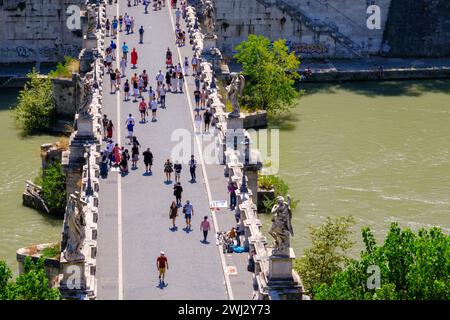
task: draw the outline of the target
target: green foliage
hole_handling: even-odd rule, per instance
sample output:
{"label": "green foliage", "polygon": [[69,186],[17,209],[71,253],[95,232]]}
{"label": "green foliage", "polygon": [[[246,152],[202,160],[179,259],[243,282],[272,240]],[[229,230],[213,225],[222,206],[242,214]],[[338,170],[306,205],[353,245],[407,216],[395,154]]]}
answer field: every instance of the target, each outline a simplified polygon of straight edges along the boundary
{"label": "green foliage", "polygon": [[[323,283],[316,293],[315,299],[353,299],[376,300],[394,300],[450,299],[450,236],[444,234],[440,228],[433,228],[429,230],[421,229],[418,233],[414,233],[409,229],[402,230],[397,224],[393,223],[382,246],[376,246],[372,232],[367,228],[363,229],[362,233],[366,248],[361,254],[360,260],[350,262],[345,269],[334,274],[332,283]],[[372,289],[367,287],[368,277],[372,275],[367,273],[368,266],[377,266],[380,270],[380,288]]]}
{"label": "green foliage", "polygon": [[26,257],[24,263],[24,273],[17,277],[15,282],[11,281],[12,273],[4,261],[0,261],[0,300],[60,300],[61,298],[60,292],[56,289],[53,289],[49,287],[48,279],[46,278],[44,264],[44,259],[40,258],[36,263],[33,263],[30,257]]}
{"label": "green foliage", "polygon": [[50,78],[42,77],[33,69],[33,71],[27,75],[31,79],[19,93],[18,104],[14,110],[13,115],[17,126],[23,130],[26,135],[34,132],[48,129],[55,112],[55,106],[52,94],[52,84]]}
{"label": "green foliage", "polygon": [[[265,208],[268,213],[277,202],[276,198],[279,196],[283,196],[286,200],[289,193],[289,187],[285,181],[280,177],[273,175],[261,175],[258,179],[258,183],[259,187],[268,190],[274,189],[275,198],[271,199],[264,197],[263,203]],[[299,201],[291,198],[291,209],[295,209]]]}
{"label": "green foliage", "polygon": [[56,69],[49,72],[48,76],[52,78],[72,78],[72,74],[73,72],[77,72],[79,68],[79,62],[78,60],[74,58],[69,56],[65,56],[64,59],[64,63],[58,62]]}
{"label": "green foliage", "polygon": [[353,216],[338,217],[334,220],[327,218],[324,224],[318,227],[310,227],[310,233],[312,241],[312,247],[305,250],[305,255],[295,261],[295,268],[301,276],[304,285],[307,291],[314,295],[318,287],[323,283],[330,284],[332,283],[333,276],[336,272],[341,271],[349,260],[347,256],[348,250],[352,247],[353,243],[349,240],[352,233],[351,228],[355,222]]}
{"label": "green foliage", "polygon": [[60,244],[58,243],[54,245],[53,246],[44,248],[41,253],[41,255],[43,258],[47,258],[52,259],[58,257],[60,253]]}
{"label": "green foliage", "polygon": [[252,34],[248,36],[248,40],[241,43],[236,47],[237,53],[235,57],[242,67],[246,82],[243,96],[241,98],[241,103],[251,110],[263,109],[272,114],[278,114],[287,111],[293,104],[293,103],[300,93],[294,88],[295,80],[299,78],[298,70],[300,62],[294,53],[288,53],[288,48],[285,40],[281,39],[276,41],[271,44],[270,40],[261,35],[257,36]]}
{"label": "green foliage", "polygon": [[42,196],[47,206],[52,213],[57,214],[63,214],[65,210],[66,204],[66,185],[65,183],[66,179],[65,175],[62,171],[61,164],[57,162],[47,167],[44,171],[42,179]]}

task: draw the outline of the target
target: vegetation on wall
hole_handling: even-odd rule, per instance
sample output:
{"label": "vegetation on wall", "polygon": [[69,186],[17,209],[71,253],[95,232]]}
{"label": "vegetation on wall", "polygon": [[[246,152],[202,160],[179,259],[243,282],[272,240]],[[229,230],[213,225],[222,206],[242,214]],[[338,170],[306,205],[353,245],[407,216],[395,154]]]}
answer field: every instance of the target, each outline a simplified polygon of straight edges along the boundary
{"label": "vegetation on wall", "polygon": [[49,72],[48,76],[52,78],[67,78],[71,79],[72,77],[72,73],[77,72],[79,72],[80,63],[79,60],[69,56],[65,56],[64,58],[64,62],[63,63],[59,62],[58,63],[55,70]]}
{"label": "vegetation on wall", "polygon": [[52,84],[50,78],[41,76],[34,70],[26,76],[31,80],[28,81],[23,90],[20,91],[17,106],[12,113],[17,126],[21,128],[25,134],[31,134],[40,131],[48,130],[52,119],[55,114],[55,105],[52,93]]}
{"label": "vegetation on wall", "polygon": [[265,110],[271,114],[280,114],[290,109],[293,105],[300,92],[295,87],[295,82],[299,77],[298,70],[300,62],[294,53],[288,53],[288,48],[286,45],[286,41],[282,39],[272,42],[267,38],[261,35],[249,35],[248,40],[241,43],[236,47],[237,53],[234,57],[242,66],[243,74],[246,80],[243,96],[241,98],[241,104],[252,110]]}
{"label": "vegetation on wall", "polygon": [[66,203],[66,177],[62,170],[61,163],[55,162],[47,167],[43,172],[42,179],[42,197],[46,204],[48,208],[52,214],[63,215],[65,211]]}
{"label": "vegetation on wall", "polygon": [[[273,175],[259,175],[258,180],[258,188],[265,190],[274,190],[274,198],[272,199],[265,196],[263,202],[266,212],[270,212],[273,207],[277,202],[276,197],[280,196],[284,197],[287,202],[287,196],[289,193],[289,187],[285,181],[280,177]],[[299,201],[294,199],[291,196],[291,209],[295,209]]]}

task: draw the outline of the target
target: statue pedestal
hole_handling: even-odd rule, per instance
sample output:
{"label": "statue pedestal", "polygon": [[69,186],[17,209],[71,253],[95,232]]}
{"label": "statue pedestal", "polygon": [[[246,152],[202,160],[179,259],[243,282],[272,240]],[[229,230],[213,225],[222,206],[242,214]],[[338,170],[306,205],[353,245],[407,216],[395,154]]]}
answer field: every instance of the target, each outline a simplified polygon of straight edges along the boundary
{"label": "statue pedestal", "polygon": [[79,114],[77,117],[76,121],[77,129],[77,136],[88,137],[92,137],[93,140],[94,136],[94,132],[93,119],[91,116],[87,116]]}
{"label": "statue pedestal", "polygon": [[211,35],[213,36],[207,35],[206,35],[203,40],[203,51],[208,53],[210,52],[212,48],[216,48],[217,46],[217,35]]}
{"label": "statue pedestal", "polygon": [[88,34],[83,37],[83,48],[85,48],[88,50],[92,50],[96,48],[97,48],[97,38],[95,34]]}
{"label": "statue pedestal", "polygon": [[60,289],[66,291],[73,291],[86,290],[87,286],[85,271],[85,260],[73,261],[68,261],[61,257],[61,272]]}
{"label": "statue pedestal", "polygon": [[289,255],[272,255],[273,249],[269,249],[269,274],[268,276],[269,284],[274,281],[293,281],[293,264],[295,256],[293,249],[289,248]]}
{"label": "statue pedestal", "polygon": [[244,124],[245,116],[241,114],[240,113],[239,117],[235,117],[227,115],[227,129],[232,129],[230,130],[238,129],[242,129],[244,128]]}

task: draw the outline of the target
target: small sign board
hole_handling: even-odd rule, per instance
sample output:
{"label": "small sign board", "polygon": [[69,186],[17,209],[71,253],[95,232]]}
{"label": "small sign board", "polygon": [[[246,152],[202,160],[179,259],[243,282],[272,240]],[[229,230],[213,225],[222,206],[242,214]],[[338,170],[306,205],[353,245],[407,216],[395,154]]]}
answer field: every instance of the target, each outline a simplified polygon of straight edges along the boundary
{"label": "small sign board", "polygon": [[227,266],[227,274],[230,275],[237,275],[237,270],[235,266]]}
{"label": "small sign board", "polygon": [[215,201],[211,201],[210,206],[212,208],[227,208],[228,206],[228,202],[225,200],[213,200]]}

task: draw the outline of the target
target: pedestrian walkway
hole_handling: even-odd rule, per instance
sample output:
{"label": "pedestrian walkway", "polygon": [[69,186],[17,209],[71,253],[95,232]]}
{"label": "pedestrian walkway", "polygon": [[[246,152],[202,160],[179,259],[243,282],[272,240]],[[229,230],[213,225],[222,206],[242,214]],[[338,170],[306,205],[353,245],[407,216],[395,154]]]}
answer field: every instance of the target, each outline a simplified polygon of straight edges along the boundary
{"label": "pedestrian walkway", "polygon": [[[100,203],[97,279],[98,299],[229,299],[226,284],[228,280],[224,275],[222,259],[215,242],[213,226],[208,238],[209,243],[203,243],[203,234],[200,230],[200,224],[206,214],[211,220],[207,187],[199,153],[193,137],[193,118],[189,103],[192,93],[167,93],[165,109],[158,109],[156,122],[139,123],[138,103],[124,102],[123,90],[114,94],[109,94],[109,77],[105,76],[105,90],[103,111],[115,125],[113,140],[131,151],[131,145],[127,145],[125,120],[130,112],[137,119],[134,131],[141,145],[140,158],[137,169],[122,177],[111,169],[107,179],[102,179],[100,185]],[[145,69],[149,75],[149,84],[155,87],[155,75],[160,70],[165,71],[165,53],[168,46],[173,52],[174,63],[181,62],[175,45],[173,12],[167,4],[159,12],[149,8],[149,13],[145,15],[143,5],[128,7],[126,1],[118,1],[118,5],[107,6],[108,19],[127,13],[135,19],[134,34],[119,33],[116,41],[118,49],[116,55],[118,60],[121,46],[125,40],[131,51],[135,47],[139,56],[136,69],[126,68],[126,79],[130,79],[133,73],[140,74]],[[172,223],[169,217],[169,207],[173,199],[173,183],[165,184],[164,164],[165,159],[183,155],[183,168],[181,174],[181,183],[184,189],[182,201],[190,200],[194,207],[191,232],[184,231],[185,222],[180,208],[177,220],[178,230],[171,230]],[[159,286],[156,260],[160,251],[164,251],[170,267],[166,274],[165,286]],[[154,156],[152,175],[146,175],[141,153],[149,146]],[[198,161],[197,183],[190,183],[190,173],[186,163],[192,153]],[[139,44],[139,29],[142,25],[145,31],[143,44]],[[148,101],[148,93],[143,93],[144,98]],[[190,58],[193,52],[186,52]]]}

